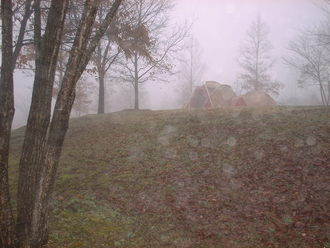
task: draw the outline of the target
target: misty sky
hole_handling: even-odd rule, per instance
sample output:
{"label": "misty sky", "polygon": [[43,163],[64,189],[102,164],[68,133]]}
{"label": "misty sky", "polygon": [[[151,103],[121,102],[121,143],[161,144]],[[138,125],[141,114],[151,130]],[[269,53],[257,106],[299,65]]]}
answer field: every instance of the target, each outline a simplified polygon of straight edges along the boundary
{"label": "misty sky", "polygon": [[274,47],[274,52],[278,57],[278,63],[282,62],[280,56],[285,54],[289,42],[295,35],[297,31],[317,24],[321,18],[321,14],[320,10],[317,6],[321,1],[305,0],[203,0],[177,0],[177,5],[174,14],[179,20],[187,19],[194,20],[193,34],[200,43],[204,52],[204,60],[207,65],[207,69],[205,73],[205,79],[217,80],[221,82],[231,82],[235,80],[236,74],[235,70],[237,65],[236,60],[237,59],[241,40],[244,39],[246,31],[253,20],[260,14],[262,20],[267,23],[270,30],[270,34],[269,38]]}
{"label": "misty sky", "polygon": [[[192,32],[195,39],[197,39],[203,51],[203,56],[201,59],[205,64],[205,72],[203,77],[203,81],[210,80],[214,80],[222,83],[233,84],[239,71],[237,63],[241,41],[245,38],[246,32],[251,22],[257,18],[258,12],[261,18],[268,26],[270,31],[269,38],[274,48],[272,52],[277,60],[272,73],[274,78],[282,82],[285,86],[280,95],[279,100],[290,97],[301,97],[302,94],[309,94],[312,89],[297,89],[296,76],[292,69],[283,64],[282,58],[287,52],[288,44],[296,35],[301,30],[318,25],[323,18],[323,14],[320,8],[321,0],[210,0],[176,0],[177,4],[173,13],[173,18],[179,23],[188,20],[193,20],[194,24]],[[166,86],[155,86],[156,89],[166,88]]]}
{"label": "misty sky", "polygon": [[[245,38],[246,31],[253,20],[255,20],[259,12],[263,21],[267,23],[270,31],[269,39],[274,47],[273,53],[277,59],[277,63],[273,71],[274,78],[284,83],[285,87],[282,91],[278,101],[291,97],[302,98],[306,95],[313,94],[311,89],[297,89],[296,79],[296,75],[293,71],[283,64],[282,58],[287,52],[287,48],[289,43],[295,36],[299,30],[318,25],[323,18],[323,14],[319,7],[322,0],[176,0],[176,5],[172,14],[171,20],[176,23],[181,23],[194,20],[192,31],[195,39],[199,42],[203,52],[203,56],[199,59],[205,63],[205,69],[203,81],[210,80],[214,80],[222,83],[233,84],[239,71],[237,64],[237,60],[241,41]],[[27,115],[33,77],[17,72],[15,78],[16,111],[15,122],[16,127],[22,124]],[[175,95],[175,82],[158,84],[154,82],[148,84],[147,92],[149,92],[149,97],[145,104],[142,103],[142,108],[158,109],[171,107],[170,101],[174,101]]]}

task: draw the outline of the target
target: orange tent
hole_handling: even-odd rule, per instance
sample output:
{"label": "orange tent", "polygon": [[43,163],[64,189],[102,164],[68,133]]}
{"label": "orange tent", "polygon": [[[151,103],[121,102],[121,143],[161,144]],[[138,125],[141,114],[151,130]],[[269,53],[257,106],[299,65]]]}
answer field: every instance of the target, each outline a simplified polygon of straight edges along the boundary
{"label": "orange tent", "polygon": [[219,83],[213,81],[209,81],[201,86],[196,88],[188,102],[185,106],[185,108],[213,108],[225,106],[231,106],[231,99],[236,96],[230,85],[223,85]]}
{"label": "orange tent", "polygon": [[251,91],[253,92],[249,92],[241,96],[244,100],[247,106],[257,107],[260,106],[273,106],[277,105],[276,101],[269,95],[267,93],[260,91]]}
{"label": "orange tent", "polygon": [[231,100],[231,106],[247,106],[247,105],[243,97],[241,96],[236,96],[235,98],[234,96]]}

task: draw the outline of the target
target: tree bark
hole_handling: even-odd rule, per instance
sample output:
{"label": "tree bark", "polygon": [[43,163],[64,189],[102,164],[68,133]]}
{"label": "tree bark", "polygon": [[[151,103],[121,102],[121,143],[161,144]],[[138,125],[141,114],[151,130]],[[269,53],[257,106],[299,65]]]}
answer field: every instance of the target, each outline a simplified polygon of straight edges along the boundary
{"label": "tree bark", "polygon": [[45,34],[41,36],[40,0],[34,0],[35,25],[36,71],[32,99],[20,163],[18,188],[16,233],[18,242],[16,247],[13,216],[11,212],[9,195],[8,178],[8,162],[10,131],[14,112],[13,91],[12,16],[12,5],[10,0],[2,0],[1,4],[3,25],[3,40],[2,51],[3,58],[10,58],[2,61],[0,92],[0,149],[0,180],[0,201],[1,205],[0,212],[0,227],[1,247],[38,248],[47,243],[48,235],[48,222],[49,202],[55,179],[56,172],[71,111],[74,100],[76,83],[85,69],[93,51],[110,24],[122,0],[116,0],[104,21],[93,38],[90,39],[99,1],[95,0],[86,0],[84,14],[74,42],[60,92],[57,101],[47,140],[46,139],[50,120],[51,100],[57,60],[66,12],[69,0],[52,0],[49,8]]}
{"label": "tree bark", "polygon": [[99,93],[98,110],[98,114],[104,114],[105,110],[105,89],[104,78],[104,74],[100,73],[99,74]]}
{"label": "tree bark", "polygon": [[[86,0],[82,20],[79,27],[71,50],[64,77],[56,102],[53,117],[51,122],[47,141],[44,147],[44,152],[42,160],[41,174],[36,193],[35,202],[33,211],[32,230],[32,240],[42,240],[47,231],[48,223],[49,203],[53,189],[57,170],[64,140],[68,127],[70,115],[75,97],[75,88],[76,84],[87,65],[94,50],[113,19],[122,0],[116,0],[113,5],[104,21],[93,38],[90,40],[92,29],[99,3],[99,0]],[[89,46],[87,50],[88,43]]]}
{"label": "tree bark", "polygon": [[59,48],[62,36],[65,17],[68,4],[68,0],[60,0],[62,1],[53,0],[50,7],[44,36],[41,40],[40,9],[40,0],[34,2],[35,20],[35,36],[36,58],[36,68],[32,99],[26,130],[23,146],[19,169],[18,193],[17,198],[17,224],[16,228],[19,242],[21,247],[39,247],[46,242],[47,239],[45,234],[46,230],[38,230],[42,235],[36,238],[36,225],[33,220],[33,216],[36,205],[36,194],[42,164],[42,152],[44,148],[50,118],[52,94],[56,67]]}
{"label": "tree bark", "polygon": [[135,110],[139,110],[139,84],[138,67],[138,56],[136,52],[134,54],[134,94],[135,98],[134,107]]}
{"label": "tree bark", "polygon": [[11,204],[10,203],[10,198],[8,176],[8,170],[9,148],[12,122],[15,110],[14,107],[13,71],[12,58],[13,58],[12,35],[12,28],[13,24],[12,19],[12,0],[1,0],[1,7],[2,31],[2,44],[1,48],[2,56],[1,74],[0,83],[0,247],[7,248],[14,248],[16,242],[15,227]]}

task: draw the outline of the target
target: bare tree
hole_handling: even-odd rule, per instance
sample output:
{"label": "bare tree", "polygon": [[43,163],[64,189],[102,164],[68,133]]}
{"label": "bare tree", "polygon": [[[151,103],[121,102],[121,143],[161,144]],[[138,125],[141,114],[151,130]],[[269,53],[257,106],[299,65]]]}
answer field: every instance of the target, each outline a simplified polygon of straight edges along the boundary
{"label": "bare tree", "polygon": [[268,38],[269,30],[265,23],[261,19],[259,15],[256,20],[252,22],[252,23],[247,32],[247,36],[243,43],[241,48],[239,60],[239,64],[243,71],[239,76],[239,78],[242,82],[242,86],[245,90],[264,91],[278,96],[278,92],[281,86],[279,82],[272,80],[270,72],[272,68],[274,63],[274,59],[272,59],[270,53],[272,46]]}
{"label": "bare tree", "polygon": [[202,55],[202,51],[200,46],[198,42],[194,37],[195,36],[190,36],[186,41],[182,55],[182,59],[180,59],[181,63],[180,67],[180,71],[178,75],[178,79],[180,80],[179,85],[180,103],[183,104],[187,101],[192,94],[195,86],[201,83],[202,77],[205,69],[205,65],[203,63],[201,59]]}
{"label": "bare tree", "polygon": [[[92,57],[92,63],[89,64],[88,72],[93,75],[97,74],[98,88],[98,107],[97,111],[99,115],[105,112],[106,88],[106,84],[105,79],[110,68],[115,65],[117,60],[124,58],[123,53],[129,54],[132,51],[128,51],[130,47],[125,46],[125,41],[132,40],[132,36],[136,35],[135,30],[131,25],[130,18],[132,6],[136,4],[136,0],[125,1],[125,2],[121,7],[118,12],[117,18],[115,18],[110,27],[100,41]],[[96,17],[95,27],[97,27],[102,21],[107,13],[108,9],[111,7],[112,1],[102,0]],[[79,19],[79,15],[77,15],[75,10],[71,15],[71,25],[77,25],[75,19]]]}
{"label": "bare tree", "polygon": [[19,1],[14,1],[15,6],[12,7],[14,7],[13,11],[15,23],[19,23],[19,28],[18,33],[15,44],[15,49],[13,53],[13,65],[14,69],[18,59],[24,45],[29,44],[29,41],[25,39],[26,33],[26,28],[28,24],[30,18],[33,12],[32,5],[32,0],[26,0],[25,2],[21,0],[17,0]]}
{"label": "bare tree", "polygon": [[168,32],[169,18],[169,12],[173,6],[171,0],[135,0],[134,9],[132,7],[130,23],[132,29],[130,34],[131,38],[125,41],[123,45],[128,52],[126,54],[127,60],[120,64],[120,79],[125,82],[129,82],[133,85],[135,98],[134,105],[134,109],[139,109],[139,85],[148,81],[157,80],[162,80],[165,78],[160,76],[172,72],[173,67],[171,63],[172,56],[180,50],[180,46],[188,31],[188,28],[180,28],[171,33]]}
{"label": "bare tree", "polygon": [[52,93],[57,61],[63,30],[69,0],[52,0],[47,14],[47,20],[44,33],[42,32],[41,17],[41,0],[35,0],[33,4],[34,14],[34,43],[36,54],[35,77],[31,104],[20,163],[17,199],[16,231],[9,199],[8,170],[9,141],[11,129],[11,124],[14,112],[13,103],[13,85],[12,20],[12,7],[11,0],[1,0],[1,11],[3,40],[2,53],[7,59],[2,61],[0,88],[0,142],[0,207],[0,246],[6,248],[32,248],[39,248],[48,242],[48,223],[49,203],[54,184],[58,164],[75,96],[75,86],[90,59],[93,52],[112,21],[122,0],[115,0],[111,8],[94,35],[92,31],[99,2],[95,0],[86,0],[80,22],[72,47],[61,87],[57,98],[52,120],[50,120]]}
{"label": "bare tree", "polygon": [[325,21],[321,22],[319,26],[301,31],[293,41],[292,40],[289,46],[289,50],[290,54],[283,58],[285,62],[299,73],[298,85],[301,87],[316,86],[319,90],[319,94],[323,105],[330,105],[330,1],[326,0],[319,6],[325,16]]}
{"label": "bare tree", "polygon": [[105,113],[105,80],[106,74],[110,68],[116,60],[120,54],[120,50],[116,47],[111,45],[111,41],[112,40],[108,39],[105,42],[104,47],[101,42],[98,46],[97,45],[96,51],[93,56],[93,61],[95,64],[97,73],[97,77],[99,86],[98,95],[98,111],[97,109],[98,114],[102,114]]}
{"label": "bare tree", "polygon": [[[105,78],[106,74],[110,68],[115,62],[118,58],[121,52],[120,45],[119,47],[120,39],[119,33],[123,31],[124,27],[119,25],[123,24],[122,23],[120,18],[114,20],[105,35],[97,46],[95,51],[92,57],[92,61],[95,66],[91,71],[96,72],[99,86],[98,97],[98,114],[103,114],[105,111]],[[106,14],[106,10],[110,7],[110,1],[101,1],[101,7],[97,15],[96,22],[100,22]]]}
{"label": "bare tree", "polygon": [[290,54],[286,57],[284,59],[287,64],[291,66],[299,72],[300,76],[298,82],[299,86],[303,87],[308,86],[317,86],[319,89],[321,100],[324,105],[330,105],[330,69],[329,50],[326,46],[322,36],[322,40],[318,39],[321,37],[316,36],[314,31],[306,31],[300,33],[290,44],[289,48]]}
{"label": "bare tree", "polygon": [[[0,246],[6,248],[11,248],[15,247],[16,238],[15,231],[14,219],[10,201],[8,174],[9,147],[11,134],[11,128],[15,110],[14,105],[13,76],[13,60],[9,59],[13,57],[13,40],[12,29],[13,23],[12,19],[13,15],[12,10],[12,0],[2,0],[1,3],[2,38],[1,50],[2,56],[0,86]],[[10,58],[8,59],[2,59],[4,58]]]}

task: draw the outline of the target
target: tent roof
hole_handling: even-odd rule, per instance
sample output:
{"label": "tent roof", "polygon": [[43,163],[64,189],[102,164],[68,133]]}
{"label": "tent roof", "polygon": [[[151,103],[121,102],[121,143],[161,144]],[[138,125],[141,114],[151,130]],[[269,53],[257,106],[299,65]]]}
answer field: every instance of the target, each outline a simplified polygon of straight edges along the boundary
{"label": "tent roof", "polygon": [[233,97],[231,100],[231,106],[245,106],[247,105],[243,97],[241,96],[235,96],[237,97]]}
{"label": "tent roof", "polygon": [[243,95],[242,96],[248,107],[249,106],[272,106],[277,105],[276,101],[269,95],[267,93],[260,91],[251,91],[253,92],[249,92]]}
{"label": "tent roof", "polygon": [[188,108],[198,108],[228,106],[230,105],[230,101],[233,96],[236,96],[232,89],[230,85],[224,85],[214,81],[207,81],[201,86],[195,89],[189,101],[186,105],[185,107]]}

